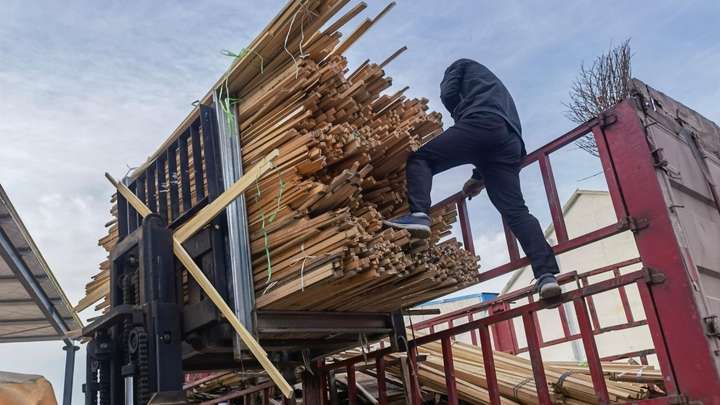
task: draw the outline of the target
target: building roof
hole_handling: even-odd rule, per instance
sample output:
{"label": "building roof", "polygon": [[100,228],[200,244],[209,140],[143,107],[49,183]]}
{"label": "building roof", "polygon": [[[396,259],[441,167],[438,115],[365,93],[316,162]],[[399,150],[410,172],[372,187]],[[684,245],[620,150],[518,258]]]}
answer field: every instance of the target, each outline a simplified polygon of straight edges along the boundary
{"label": "building roof", "polygon": [[[562,211],[563,215],[567,214],[574,206],[580,197],[584,195],[609,196],[609,192],[600,190],[596,190],[576,189],[562,207]],[[529,265],[514,272],[511,277],[502,289],[502,294],[507,293],[511,287],[523,273],[529,269]],[[547,240],[554,231],[554,224],[551,223],[545,230],[544,235]]]}
{"label": "building roof", "polygon": [[4,190],[0,184],[0,342],[20,342],[65,339],[66,333],[82,327],[82,323],[28,232]]}
{"label": "building roof", "polygon": [[435,300],[423,303],[416,306],[418,308],[436,305],[449,303],[472,299],[477,299],[481,302],[488,301],[494,299],[499,294],[495,293],[488,293],[479,293],[471,294],[448,298]]}

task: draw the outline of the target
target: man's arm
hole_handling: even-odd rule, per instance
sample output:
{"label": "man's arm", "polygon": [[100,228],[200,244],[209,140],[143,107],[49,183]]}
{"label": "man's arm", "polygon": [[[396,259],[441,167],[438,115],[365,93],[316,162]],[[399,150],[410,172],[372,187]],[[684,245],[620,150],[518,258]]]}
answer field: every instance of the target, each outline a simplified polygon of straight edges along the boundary
{"label": "man's arm", "polygon": [[460,90],[464,73],[465,64],[466,60],[460,59],[449,66],[446,70],[440,86],[441,88],[441,100],[446,109],[452,114],[460,101]]}

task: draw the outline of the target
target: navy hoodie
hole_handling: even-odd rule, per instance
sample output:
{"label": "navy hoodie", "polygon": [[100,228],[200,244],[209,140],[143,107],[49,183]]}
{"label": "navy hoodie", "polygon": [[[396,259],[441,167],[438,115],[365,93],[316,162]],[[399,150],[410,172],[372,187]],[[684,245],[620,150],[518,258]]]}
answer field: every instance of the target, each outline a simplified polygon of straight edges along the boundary
{"label": "navy hoodie", "polygon": [[483,65],[470,59],[460,59],[448,66],[441,84],[441,98],[442,102],[456,122],[475,113],[483,112],[497,114],[503,118],[518,136],[522,135],[520,120],[512,97],[509,92],[499,78]]}

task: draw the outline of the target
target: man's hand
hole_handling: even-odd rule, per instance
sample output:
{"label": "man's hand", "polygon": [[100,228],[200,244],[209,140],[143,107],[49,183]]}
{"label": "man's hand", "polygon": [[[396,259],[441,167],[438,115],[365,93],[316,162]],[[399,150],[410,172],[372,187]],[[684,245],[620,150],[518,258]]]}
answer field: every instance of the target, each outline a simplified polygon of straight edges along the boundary
{"label": "man's hand", "polygon": [[471,178],[467,181],[466,181],[463,187],[463,191],[464,195],[470,199],[480,194],[484,187],[484,182],[475,178]]}

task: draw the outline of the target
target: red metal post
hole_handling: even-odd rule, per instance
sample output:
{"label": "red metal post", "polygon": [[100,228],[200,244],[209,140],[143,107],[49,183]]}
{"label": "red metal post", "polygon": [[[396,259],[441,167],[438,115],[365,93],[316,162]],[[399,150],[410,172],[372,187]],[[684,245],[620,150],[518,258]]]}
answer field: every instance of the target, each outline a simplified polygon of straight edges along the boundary
{"label": "red metal post", "polygon": [[[538,317],[537,312],[532,312],[532,316],[534,321],[536,333],[537,334],[539,343],[541,347],[544,345],[544,340],[541,328]],[[534,300],[534,299],[532,295],[528,295],[528,302],[533,304]]]}
{"label": "red metal post", "polygon": [[586,359],[590,370],[594,390],[600,403],[605,404],[609,403],[609,397],[599,355],[593,333],[592,327],[585,303],[583,298],[574,299],[574,306],[586,355]]}
{"label": "red metal post", "polygon": [[533,370],[533,374],[537,390],[539,403],[541,405],[552,405],[541,355],[539,341],[532,312],[527,312],[522,315],[523,323],[527,340],[530,357]]}
{"label": "red metal post", "polygon": [[[657,315],[652,321],[648,315],[648,323],[653,334],[658,334],[664,341],[670,357],[664,361],[671,364],[671,369],[662,370],[665,376],[675,376],[678,391],[696,401],[717,402],[717,388],[720,384],[717,361],[703,325],[703,315],[698,307],[700,297],[696,297],[688,271],[694,271],[686,261],[678,241],[662,187],[660,183],[644,125],[640,120],[636,109],[628,99],[615,108],[617,122],[604,129],[610,155],[617,174],[620,187],[629,215],[636,220],[642,220],[647,226],[635,233],[636,244],[645,266],[663,273],[662,280],[657,280],[649,288],[649,298],[654,304]],[[658,349],[658,358],[665,357]],[[655,335],[652,340],[657,344]]]}
{"label": "red metal post", "polygon": [[452,349],[452,342],[450,336],[446,336],[441,339],[441,345],[442,349],[444,370],[448,401],[448,405],[458,405],[459,402],[456,382]]}
{"label": "red metal post", "polygon": [[421,405],[422,400],[421,389],[419,380],[417,358],[417,348],[413,346],[409,348],[408,353],[409,367],[411,375],[410,374],[411,405]]}
{"label": "red metal post", "polygon": [[[587,303],[589,310],[593,326],[593,330],[598,331],[601,327],[600,323],[594,303],[593,297],[587,297]],[[589,284],[587,277],[582,277],[580,281],[582,286],[586,288]]]}
{"label": "red metal post", "polygon": [[503,219],[503,225],[506,242],[508,249],[509,258],[511,263],[515,262],[515,261],[520,259],[519,250],[517,240],[504,218]]}
{"label": "red metal post", "polygon": [[476,254],[474,244],[471,228],[471,224],[469,218],[467,206],[465,198],[463,198],[457,202],[458,218],[460,223],[461,231],[463,239],[463,244],[466,250],[470,252],[474,255]]}
{"label": "red metal post", "polygon": [[305,370],[302,374],[302,380],[303,398],[306,402],[320,405],[322,400],[321,399],[323,395],[322,386],[321,382],[322,378],[320,373],[321,371],[318,367],[315,371]]}
{"label": "red metal post", "polygon": [[350,365],[346,367],[347,377],[348,401],[349,405],[357,405],[358,401],[357,400],[357,389],[356,380],[355,369],[354,365]]}
{"label": "red metal post", "polygon": [[627,211],[619,186],[610,154],[608,148],[606,139],[603,130],[598,126],[594,126],[592,132],[597,146],[600,159],[603,168],[603,172],[608,186],[608,190],[612,200],[617,219],[627,218]]}
{"label": "red metal post", "polygon": [[[634,319],[628,297],[627,292],[624,286],[618,289],[620,297],[623,307],[627,322],[633,323]],[[620,270],[616,268],[613,272],[616,277],[620,276]]]}
{"label": "red metal post", "polygon": [[670,356],[667,349],[653,299],[647,283],[638,280],[637,285],[640,297],[645,311],[647,323],[655,349],[659,365],[664,378],[665,388],[669,394],[676,394],[677,390],[675,378],[670,360]]}
{"label": "red metal post", "polygon": [[559,316],[561,320],[561,323],[564,337],[567,338],[571,336],[572,334],[570,330],[566,312],[565,309],[564,304],[562,304],[557,308],[558,310]]}
{"label": "red metal post", "polygon": [[[477,340],[476,331],[475,330],[471,330],[470,332],[471,340],[472,345],[477,346],[478,344]],[[472,322],[474,318],[473,315],[473,313],[469,313],[468,316],[468,322]]]}
{"label": "red metal post", "polygon": [[500,405],[500,396],[494,362],[493,352],[488,327],[483,325],[478,330],[480,337],[482,351],[483,355],[484,369],[491,405]]}
{"label": "red metal post", "polygon": [[387,405],[388,403],[387,390],[385,378],[385,361],[383,355],[379,355],[376,359],[377,387],[378,385],[378,401],[379,405]]}
{"label": "red metal post", "polygon": [[[508,320],[495,323],[491,326],[495,348],[499,351],[512,354],[518,353],[518,345],[514,325],[512,320]],[[505,302],[498,305],[494,305],[489,308],[489,313],[491,316],[509,309],[509,304]]]}
{"label": "red metal post", "polygon": [[558,194],[555,180],[548,154],[544,154],[539,157],[538,161],[546,192],[546,194],[553,222],[554,228],[558,243],[560,243],[568,241],[568,235]]}

